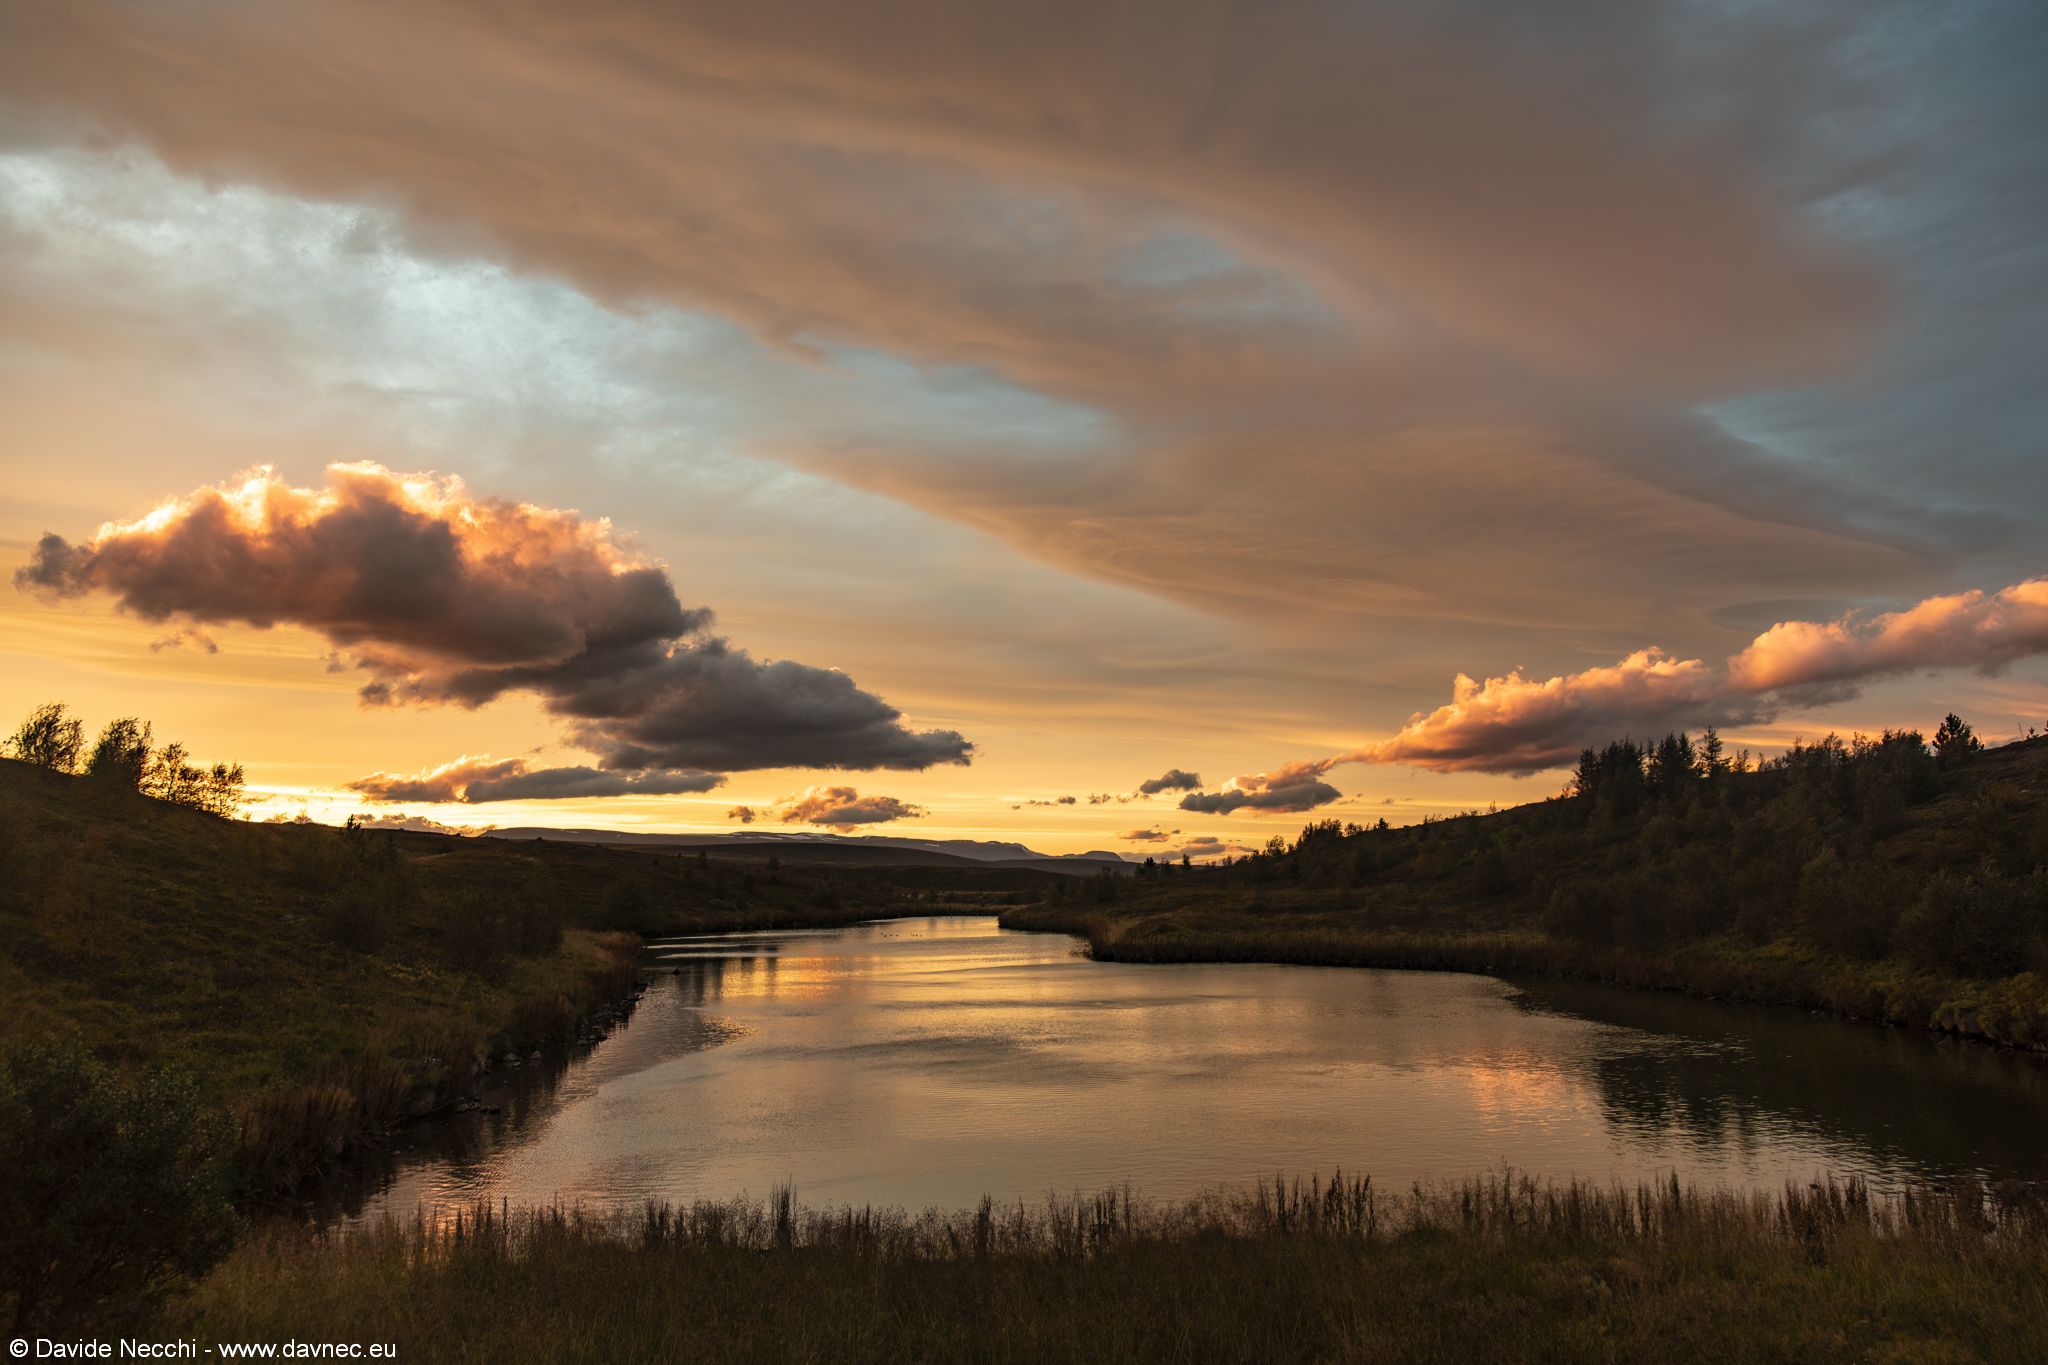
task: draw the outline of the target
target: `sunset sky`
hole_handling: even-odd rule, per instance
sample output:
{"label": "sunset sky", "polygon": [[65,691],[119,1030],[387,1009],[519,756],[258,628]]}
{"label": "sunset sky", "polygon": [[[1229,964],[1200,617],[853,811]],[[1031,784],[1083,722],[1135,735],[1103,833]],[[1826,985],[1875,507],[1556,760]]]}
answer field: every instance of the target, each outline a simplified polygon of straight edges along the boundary
{"label": "sunset sky", "polygon": [[62,698],[92,726],[135,712],[203,758],[245,762],[257,817],[405,813],[449,823],[715,831],[829,829],[1146,853],[1248,846],[1314,818],[1392,822],[1550,795],[1581,744],[1717,722],[1732,747],[1965,716],[1993,743],[2048,717],[2048,8],[2012,3],[1174,3],[443,3],[13,0],[0,11],[0,590],[0,713]]}

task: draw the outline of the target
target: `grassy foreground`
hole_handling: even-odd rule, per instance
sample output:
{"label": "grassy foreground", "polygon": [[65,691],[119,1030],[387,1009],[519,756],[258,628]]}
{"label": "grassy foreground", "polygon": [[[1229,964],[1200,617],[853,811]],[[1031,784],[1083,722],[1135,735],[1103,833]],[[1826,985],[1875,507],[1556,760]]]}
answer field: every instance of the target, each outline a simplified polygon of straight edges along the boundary
{"label": "grassy foreground", "polygon": [[782,1191],[766,1204],[706,1204],[605,1220],[554,1210],[472,1210],[461,1218],[324,1234],[292,1227],[252,1238],[171,1312],[164,1329],[203,1340],[393,1341],[405,1360],[773,1360],[2036,1361],[2048,1357],[2048,1208],[2037,1195],[1965,1190],[1877,1199],[1856,1183],[1788,1189],[1776,1198],[1667,1186],[1605,1189],[1507,1176],[1388,1197],[1365,1180],[1283,1185],[1157,1205],[1122,1194],[947,1214],[804,1209]]}

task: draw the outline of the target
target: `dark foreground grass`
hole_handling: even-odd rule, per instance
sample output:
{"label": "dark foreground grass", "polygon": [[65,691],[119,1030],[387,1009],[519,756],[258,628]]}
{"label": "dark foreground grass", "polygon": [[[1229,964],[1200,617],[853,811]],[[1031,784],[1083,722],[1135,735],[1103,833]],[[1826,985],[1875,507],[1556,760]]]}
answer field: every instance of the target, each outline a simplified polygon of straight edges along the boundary
{"label": "dark foreground grass", "polygon": [[1879,1198],[1856,1182],[1791,1188],[1774,1197],[1667,1186],[1605,1189],[1507,1176],[1387,1197],[1366,1181],[1294,1184],[1163,1205],[1121,1194],[947,1214],[803,1209],[783,1191],[767,1203],[701,1204],[604,1219],[556,1210],[471,1209],[459,1217],[337,1233],[285,1228],[251,1238],[162,1324],[198,1340],[392,1341],[404,1360],[1389,1360],[2036,1361],[2048,1358],[2048,1211],[2038,1194],[1963,1189]]}

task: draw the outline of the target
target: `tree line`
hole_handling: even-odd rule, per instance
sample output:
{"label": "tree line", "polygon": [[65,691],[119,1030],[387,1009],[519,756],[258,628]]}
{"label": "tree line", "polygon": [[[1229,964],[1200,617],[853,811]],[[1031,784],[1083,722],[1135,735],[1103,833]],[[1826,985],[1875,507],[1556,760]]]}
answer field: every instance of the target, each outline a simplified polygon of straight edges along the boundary
{"label": "tree line", "polygon": [[131,716],[110,720],[88,749],[82,720],[70,714],[63,702],[51,702],[34,708],[6,742],[6,751],[18,760],[65,774],[82,775],[105,784],[226,818],[236,815],[242,804],[246,784],[241,764],[215,763],[207,767],[193,763],[183,743],[156,744],[151,723]]}
{"label": "tree line", "polygon": [[[1652,954],[1695,943],[1784,944],[1855,962],[1891,961],[1940,975],[1990,979],[2048,970],[2048,808],[2025,769],[2006,767],[1972,776],[1987,751],[1968,723],[1951,713],[1929,738],[1913,729],[1796,742],[1782,754],[1762,759],[1727,752],[1718,733],[1673,733],[1646,744],[1628,738],[1586,749],[1558,797],[1489,816],[1475,811],[1397,829],[1318,821],[1222,869],[1220,877],[1279,907],[1303,896],[1353,908],[1374,926],[1390,929],[1535,928],[1587,948]],[[1946,798],[1938,815],[1920,813],[1937,796]]]}

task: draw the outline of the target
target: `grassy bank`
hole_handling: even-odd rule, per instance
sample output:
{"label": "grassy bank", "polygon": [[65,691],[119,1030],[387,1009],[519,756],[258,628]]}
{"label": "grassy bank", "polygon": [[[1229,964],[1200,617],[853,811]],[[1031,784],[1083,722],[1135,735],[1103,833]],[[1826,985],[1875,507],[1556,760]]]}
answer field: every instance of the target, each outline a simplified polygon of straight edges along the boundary
{"label": "grassy bank", "polygon": [[1724,999],[1829,1010],[1844,1017],[1935,1030],[2034,1050],[2048,1047],[2048,740],[2014,744],[1942,768],[1911,734],[1803,747],[1767,770],[1639,765],[1623,745],[1586,759],[1592,774],[1574,796],[1398,829],[1317,824],[1222,868],[1163,867],[1003,913],[1006,926],[1081,934],[1099,959],[1132,962],[1246,961],[1564,975]]}
{"label": "grassy bank", "polygon": [[1899,961],[1861,962],[1834,957],[1788,939],[1762,945],[1729,936],[1657,951],[1592,949],[1537,929],[1481,931],[1375,931],[1342,912],[1283,914],[1244,912],[1213,904],[1200,911],[1111,914],[1072,904],[1054,903],[1003,911],[1005,927],[1082,936],[1096,960],[1138,963],[1233,962],[1458,971],[1507,976],[1555,976],[1739,1002],[1826,1010],[1845,1019],[1932,1030],[2029,1050],[2048,1051],[2048,981],[2033,973],[1990,981],[1941,976]]}
{"label": "grassy bank", "polygon": [[472,1211],[461,1219],[331,1234],[284,1228],[252,1239],[169,1313],[164,1329],[204,1339],[392,1341],[407,1360],[792,1360],[1755,1360],[2030,1361],[2048,1357],[2048,1213],[2035,1195],[1993,1199],[1974,1189],[1879,1200],[1857,1184],[1790,1189],[1775,1198],[1666,1187],[1603,1189],[1504,1177],[1390,1196],[1359,1180],[1279,1187],[1158,1205],[1124,1194],[945,1214],[803,1209],[785,1197],[596,1220],[558,1211]]}
{"label": "grassy bank", "polygon": [[72,1041],[125,1075],[168,1067],[195,1080],[201,1094],[231,1117],[242,1189],[253,1197],[289,1189],[338,1159],[348,1146],[465,1093],[500,1054],[566,1043],[590,1014],[620,1000],[634,984],[640,935],[851,922],[887,912],[902,896],[883,874],[778,868],[548,842],[512,843],[426,834],[241,823],[83,778],[0,759],[0,1042]]}

